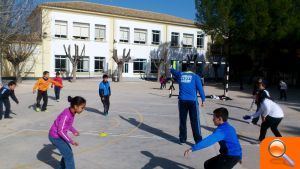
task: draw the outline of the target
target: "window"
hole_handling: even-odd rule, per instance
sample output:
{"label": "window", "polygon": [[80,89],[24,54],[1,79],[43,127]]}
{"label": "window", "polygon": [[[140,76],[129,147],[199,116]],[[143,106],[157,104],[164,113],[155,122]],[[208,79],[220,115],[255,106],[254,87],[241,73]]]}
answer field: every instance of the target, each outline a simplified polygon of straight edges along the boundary
{"label": "window", "polygon": [[129,28],[121,27],[120,28],[120,42],[124,42],[128,43],[129,41]]}
{"label": "window", "polygon": [[146,44],[147,30],[143,29],[134,29],[134,43],[139,44]]}
{"label": "window", "polygon": [[160,43],[160,31],[156,30],[152,30],[152,44],[157,45],[161,44]]}
{"label": "window", "polygon": [[79,39],[88,40],[89,38],[90,30],[89,32],[90,25],[86,23],[80,23],[74,22],[73,25],[73,38],[75,39]]}
{"label": "window", "polygon": [[60,71],[66,71],[66,56],[64,55],[55,55],[55,72]]}
{"label": "window", "polygon": [[183,34],[183,42],[182,40],[183,47],[193,47],[193,36],[194,38],[193,34]]}
{"label": "window", "polygon": [[95,25],[95,40],[100,41],[104,41],[105,40],[106,26],[104,25]]}
{"label": "window", "polygon": [[133,62],[134,66],[133,67],[133,73],[145,73],[146,59],[135,59]]}
{"label": "window", "polygon": [[128,73],[128,63],[125,63],[124,66],[124,70],[123,68],[124,73]]}
{"label": "window", "polygon": [[62,38],[67,38],[67,21],[63,21],[55,20],[55,37]]}
{"label": "window", "polygon": [[104,68],[105,58],[103,57],[95,57],[94,60],[94,72],[103,72]]}
{"label": "window", "polygon": [[85,57],[80,58],[80,60],[77,66],[77,72],[89,72],[89,57],[87,56],[83,56]]}
{"label": "window", "polygon": [[200,32],[198,32],[197,35],[197,48],[204,48],[204,33]]}
{"label": "window", "polygon": [[158,73],[159,60],[157,59],[151,59],[151,73]]}
{"label": "window", "polygon": [[171,46],[176,47],[180,46],[179,45],[179,33],[175,32],[172,32],[171,35]]}

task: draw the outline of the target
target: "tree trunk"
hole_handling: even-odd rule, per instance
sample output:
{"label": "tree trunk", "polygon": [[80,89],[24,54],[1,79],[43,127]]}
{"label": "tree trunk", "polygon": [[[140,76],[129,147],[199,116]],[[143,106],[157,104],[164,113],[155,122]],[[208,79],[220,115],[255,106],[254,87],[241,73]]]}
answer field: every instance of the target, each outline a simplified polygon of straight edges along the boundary
{"label": "tree trunk", "polygon": [[157,76],[157,82],[161,82],[159,80],[161,75],[160,72],[161,74],[162,62],[160,62],[157,69],[158,69]]}
{"label": "tree trunk", "polygon": [[21,83],[22,81],[21,73],[20,69],[20,65],[18,64],[16,64],[13,66],[15,71],[15,75],[16,83]]}
{"label": "tree trunk", "polygon": [[123,70],[123,63],[119,63],[118,66],[118,77],[119,81],[121,81]]}
{"label": "tree trunk", "polygon": [[72,74],[73,78],[72,76],[72,81],[74,81],[75,83],[76,79],[77,66],[78,65],[74,63],[73,66],[72,70]]}

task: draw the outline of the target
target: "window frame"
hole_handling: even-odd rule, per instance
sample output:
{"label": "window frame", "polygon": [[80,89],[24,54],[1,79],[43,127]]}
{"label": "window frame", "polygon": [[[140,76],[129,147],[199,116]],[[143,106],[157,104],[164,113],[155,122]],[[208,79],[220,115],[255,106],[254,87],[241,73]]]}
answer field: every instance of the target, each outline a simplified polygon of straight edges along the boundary
{"label": "window frame", "polygon": [[[90,24],[88,23],[77,22],[73,22],[73,39],[78,40],[89,40],[90,38]],[[88,33],[87,31],[88,36],[87,37],[82,35],[84,31],[83,32],[84,27],[86,29],[87,27]],[[75,28],[79,28],[79,35],[75,34]]]}
{"label": "window frame", "polygon": [[[95,56],[94,59],[94,72],[103,72],[105,67],[105,57],[97,56]],[[96,62],[100,62],[99,65],[99,69],[96,69]],[[102,70],[101,67],[101,61],[102,63]]]}
{"label": "window frame", "polygon": [[[183,32],[182,46],[182,47],[187,48],[192,48],[194,45],[194,34],[184,33]],[[187,38],[191,38],[192,40],[191,44],[189,46],[187,43]]]}
{"label": "window frame", "polygon": [[[145,73],[146,71],[146,67],[147,59],[134,59],[133,62],[133,73]],[[135,70],[135,63],[139,63],[138,68],[139,66],[139,70]],[[141,65],[140,65],[142,62],[142,69],[140,69]]]}
{"label": "window frame", "polygon": [[[90,70],[90,60],[89,56],[82,56],[79,61],[77,67],[77,71],[75,72],[89,72]],[[87,61],[89,63],[87,64],[88,66],[87,70],[84,69],[84,61]],[[78,67],[82,66],[82,69]]]}
{"label": "window frame", "polygon": [[[179,40],[180,42],[180,33],[178,32],[171,32],[171,47],[179,47],[180,45]],[[177,37],[177,40],[175,44],[173,40],[175,40],[172,38]]]}
{"label": "window frame", "polygon": [[[95,35],[94,40],[97,41],[105,41],[106,39],[106,25],[96,24],[95,25]],[[96,36],[96,32],[99,31],[99,37]],[[101,31],[103,31],[103,37],[101,37]],[[97,30],[98,29],[100,30]]]}
{"label": "window frame", "polygon": [[[130,28],[128,27],[120,27],[120,33],[119,42],[124,43],[129,43],[130,39]],[[121,34],[125,32],[127,32],[127,39],[123,39],[124,37],[125,36],[121,36],[123,35]]]}
{"label": "window frame", "polygon": [[[159,30],[152,30],[152,45],[159,45],[161,40],[160,41],[161,35],[161,31]],[[154,41],[155,38],[154,37],[155,35],[158,36],[158,41]]]}
{"label": "window frame", "polygon": [[[67,39],[68,35],[68,23],[67,21],[59,20],[55,20],[55,30],[54,37],[63,39]],[[62,32],[61,30],[62,26],[63,26],[67,27],[64,29],[66,29],[66,33],[64,36],[61,32]],[[57,31],[57,29],[58,25],[60,30],[60,34],[59,34],[55,31]]]}
{"label": "window frame", "polygon": [[[145,29],[135,28],[134,31],[134,44],[147,44],[147,31],[148,33],[147,29]],[[143,41],[141,40],[141,36],[143,33],[145,37],[145,41]],[[139,38],[137,41],[136,37],[136,34],[138,34]]]}
{"label": "window frame", "polygon": [[[54,58],[54,70],[55,72],[60,71],[66,71],[67,67],[67,56],[65,55],[55,55]],[[60,66],[58,69],[56,62],[57,59],[60,60]],[[65,64],[65,68],[62,68],[61,64],[62,66],[62,60],[64,60]]]}
{"label": "window frame", "polygon": [[204,47],[204,42],[205,34],[202,32],[197,32],[197,45],[196,43],[197,48],[203,49]]}

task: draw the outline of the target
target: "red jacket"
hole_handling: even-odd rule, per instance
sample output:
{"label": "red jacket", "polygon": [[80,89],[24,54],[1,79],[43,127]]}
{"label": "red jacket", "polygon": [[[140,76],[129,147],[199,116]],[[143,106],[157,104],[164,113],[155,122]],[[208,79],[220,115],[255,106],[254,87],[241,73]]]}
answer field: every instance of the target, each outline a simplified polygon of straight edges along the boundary
{"label": "red jacket", "polygon": [[62,85],[63,87],[62,78],[60,77],[54,77],[56,78],[52,78],[54,79],[52,80],[58,82],[61,86],[56,85],[56,84],[53,85],[56,87],[63,88],[61,87]]}

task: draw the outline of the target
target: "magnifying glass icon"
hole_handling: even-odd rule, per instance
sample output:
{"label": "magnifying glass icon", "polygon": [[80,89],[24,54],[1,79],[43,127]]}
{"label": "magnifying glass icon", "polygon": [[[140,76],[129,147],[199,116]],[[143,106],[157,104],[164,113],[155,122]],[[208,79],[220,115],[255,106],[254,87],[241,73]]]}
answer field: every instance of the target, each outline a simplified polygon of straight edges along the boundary
{"label": "magnifying glass icon", "polygon": [[288,156],[285,154],[286,150],[286,146],[285,146],[284,142],[279,139],[274,139],[269,145],[268,150],[271,155],[276,158],[280,158],[283,157],[288,164],[293,167],[295,166],[295,164],[293,160]]}

